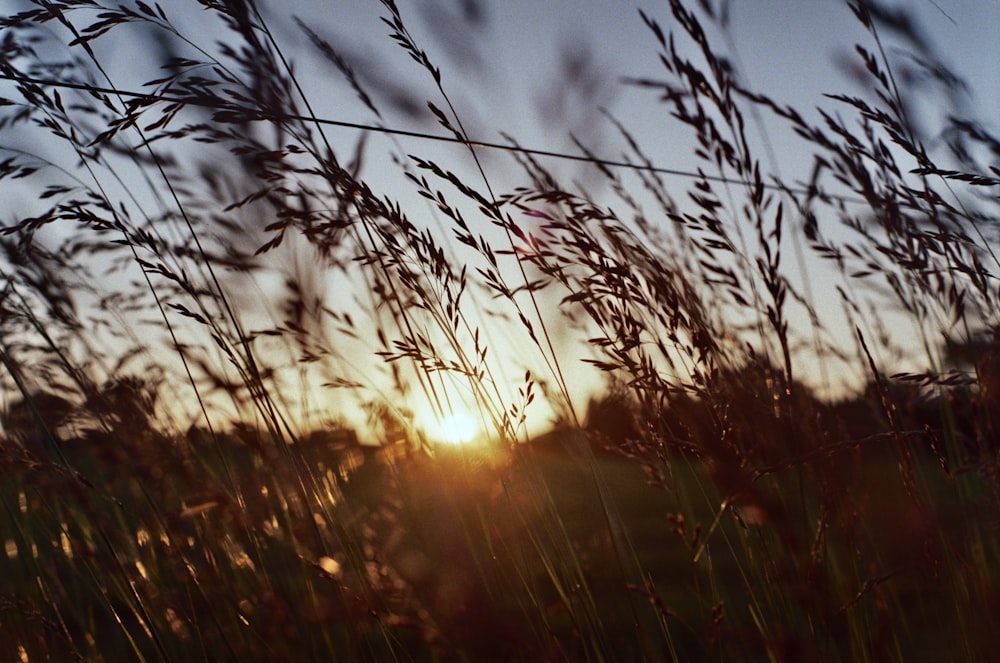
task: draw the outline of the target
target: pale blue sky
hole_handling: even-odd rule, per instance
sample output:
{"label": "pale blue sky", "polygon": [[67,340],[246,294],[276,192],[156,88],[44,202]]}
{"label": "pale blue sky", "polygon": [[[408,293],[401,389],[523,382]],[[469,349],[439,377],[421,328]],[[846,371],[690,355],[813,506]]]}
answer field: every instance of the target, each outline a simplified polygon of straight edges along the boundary
{"label": "pale blue sky", "polygon": [[[570,131],[592,145],[598,154],[616,160],[624,148],[611,127],[600,116],[599,107],[608,107],[636,136],[657,166],[689,170],[694,166],[689,137],[672,122],[653,92],[623,85],[625,77],[663,78],[655,40],[638,15],[640,7],[669,31],[672,22],[666,2],[647,0],[513,0],[473,2],[469,0],[396,0],[417,41],[443,71],[443,83],[472,137],[495,142],[504,130],[526,146],[546,150],[572,150]],[[295,15],[338,48],[372,90],[389,126],[441,133],[425,111],[427,99],[442,105],[430,77],[388,38],[388,28],[378,20],[386,12],[377,0],[268,0],[259,2],[297,71],[317,113],[329,119],[363,123],[375,121],[331,67],[320,59],[291,19]],[[734,59],[750,86],[807,112],[816,105],[830,106],[824,92],[865,93],[835,64],[853,57],[853,43],[873,44],[844,3],[833,0],[756,0],[732,3],[731,32]],[[997,130],[996,110],[1000,105],[1000,0],[909,0],[902,3],[955,72],[965,77],[971,88],[970,98],[953,100]],[[453,170],[473,167],[463,149],[410,138],[370,136],[366,179],[416,212],[426,208],[385,155],[399,150],[435,159]],[[119,87],[134,88],[158,73],[138,66],[155,62],[153,41],[111,41],[98,49]],[[790,180],[803,177],[810,158],[778,123],[768,121],[767,137],[777,157],[779,174]],[[160,2],[196,41],[207,45],[225,37],[192,0]],[[486,154],[487,173],[498,192],[525,183],[503,154]],[[334,146],[350,155],[360,135],[357,129],[327,128]],[[544,163],[566,178],[585,174],[587,166],[545,159]],[[18,8],[25,3],[0,0],[0,7]],[[727,40],[716,34],[721,51],[728,49]],[[818,297],[824,297],[822,278],[817,278]],[[678,179],[677,191],[684,191],[689,182]],[[940,100],[928,100],[928,109],[937,108]],[[578,73],[568,77],[567,66]]]}
{"label": "pale blue sky", "polygon": [[[640,8],[669,31],[672,22],[665,2],[571,0],[483,2],[484,21],[460,33],[461,0],[400,0],[399,7],[418,39],[443,70],[444,82],[473,136],[496,141],[499,130],[508,131],[528,147],[571,151],[570,130],[592,143],[599,154],[617,159],[623,148],[610,126],[601,122],[595,107],[606,104],[635,134],[658,166],[690,170],[694,165],[688,137],[672,123],[653,92],[622,85],[622,77],[663,78],[655,40],[638,15]],[[810,118],[813,107],[837,108],[823,93],[867,94],[868,90],[845,76],[844,63],[857,61],[855,42],[873,50],[876,46],[844,3],[833,0],[759,0],[732,3],[731,42],[716,34],[720,51],[729,49],[749,86],[794,106]],[[910,0],[894,4],[907,12],[946,63],[969,84],[969,97],[949,99],[958,109],[976,114],[987,127],[997,130],[996,110],[1000,101],[1000,0]],[[376,23],[374,33],[368,33],[377,3],[352,5],[356,23],[336,23],[327,28],[330,35],[340,37],[347,48],[381,63],[382,73],[434,98],[430,79],[403,54],[392,54],[392,44],[378,38],[386,29]],[[766,120],[767,138],[777,158],[777,173],[790,181],[805,178],[811,163],[810,156],[780,122]],[[589,98],[566,83],[562,68],[569,55],[584,56],[595,82]],[[830,277],[819,270],[810,275],[819,302],[836,300]],[[544,160],[557,173],[569,176],[579,173],[578,165]],[[439,148],[405,139],[405,149],[434,154]],[[498,156],[490,176],[503,181],[503,160]],[[929,98],[919,111],[932,112],[944,100]],[[564,117],[556,121],[544,119],[544,110],[558,109]],[[892,51],[900,40],[883,32],[883,43]],[[309,1],[300,0],[295,11],[309,13]],[[841,328],[849,345],[852,331]],[[677,181],[678,192],[689,182]]]}

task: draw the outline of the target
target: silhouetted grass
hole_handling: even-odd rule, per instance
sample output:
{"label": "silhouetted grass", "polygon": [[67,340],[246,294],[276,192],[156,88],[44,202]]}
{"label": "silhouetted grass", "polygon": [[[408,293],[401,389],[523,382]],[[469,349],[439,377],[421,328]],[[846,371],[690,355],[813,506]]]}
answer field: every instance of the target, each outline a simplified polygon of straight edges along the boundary
{"label": "silhouetted grass", "polygon": [[[872,2],[848,2],[859,24],[858,80],[867,94],[830,94],[827,107],[805,111],[749,89],[710,37],[726,30],[725,3],[670,1],[662,17],[641,13],[664,78],[631,81],[657,95],[665,116],[692,138],[699,171],[691,180],[669,180],[624,122],[607,113],[634,171],[604,161],[578,136],[595,191],[559,180],[538,153],[511,147],[522,185],[502,191],[451,99],[450,79],[413,35],[395,2],[382,0],[383,24],[429,86],[428,117],[466,150],[451,163],[394,149],[390,157],[411,197],[387,195],[366,172],[366,142],[344,151],[264,15],[249,1],[203,3],[203,18],[226,36],[214,47],[181,30],[171,7],[145,3],[35,2],[4,20],[0,175],[14,200],[0,230],[0,357],[5,395],[0,443],[0,657],[4,660],[991,660],[1000,605],[998,539],[1000,370],[995,255],[999,141],[975,120],[947,113],[934,134],[909,119],[924,96],[961,89],[905,16]],[[96,46],[119,35],[154,34],[160,49],[135,64],[158,72],[141,90],[118,90]],[[777,117],[813,156],[809,174],[786,182],[759,160],[768,137],[752,131],[755,112]],[[388,124],[384,98],[401,92],[376,86],[314,26],[297,26],[381,126]],[[465,408],[477,415],[490,441],[456,448],[433,442],[414,411],[422,403],[440,417]],[[853,371],[855,390],[820,395],[820,372]],[[603,373],[606,383],[581,392],[570,369],[582,359]],[[528,415],[543,402],[556,414],[551,432],[531,433]],[[812,291],[815,273],[837,280],[828,294]],[[913,57],[889,56],[889,31]],[[368,414],[363,430],[345,420],[351,408]],[[582,393],[602,390],[582,413],[575,408]]]}

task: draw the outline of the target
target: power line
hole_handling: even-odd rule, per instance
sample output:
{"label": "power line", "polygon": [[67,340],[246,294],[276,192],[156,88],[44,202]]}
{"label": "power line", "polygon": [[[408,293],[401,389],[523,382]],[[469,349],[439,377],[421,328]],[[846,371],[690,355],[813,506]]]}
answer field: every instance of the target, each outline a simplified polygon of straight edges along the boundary
{"label": "power line", "polygon": [[[151,101],[197,106],[218,110],[242,110],[254,119],[293,120],[331,126],[446,143],[451,143],[550,158],[588,163],[611,168],[621,168],[683,178],[703,180],[727,184],[747,185],[751,183],[739,179],[690,171],[660,167],[648,164],[638,164],[626,161],[599,158],[487,141],[475,140],[396,128],[294,114],[271,114],[236,106],[223,106],[212,100],[195,97],[180,97],[157,95],[84,83],[0,73],[0,79],[67,89],[74,89],[94,93],[101,93]],[[777,184],[763,183],[764,188],[789,193],[809,194],[813,193],[823,198],[855,203],[865,203],[859,198],[786,187]]]}

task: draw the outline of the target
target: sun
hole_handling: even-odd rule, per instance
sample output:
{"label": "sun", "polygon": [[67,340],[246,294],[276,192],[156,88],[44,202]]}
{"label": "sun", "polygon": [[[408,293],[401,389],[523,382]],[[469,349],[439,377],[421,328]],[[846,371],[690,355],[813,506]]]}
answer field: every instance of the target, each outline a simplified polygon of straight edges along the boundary
{"label": "sun", "polygon": [[480,432],[480,428],[476,419],[468,413],[462,412],[454,412],[435,421],[425,432],[434,441],[451,445],[460,445],[467,444],[476,439]]}

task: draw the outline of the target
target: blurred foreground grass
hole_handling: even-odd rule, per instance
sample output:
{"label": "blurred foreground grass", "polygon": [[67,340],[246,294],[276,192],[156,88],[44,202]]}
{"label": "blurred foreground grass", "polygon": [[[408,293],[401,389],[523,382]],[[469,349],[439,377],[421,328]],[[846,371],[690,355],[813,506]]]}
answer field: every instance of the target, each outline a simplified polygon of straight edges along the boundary
{"label": "blurred foreground grass", "polygon": [[[675,459],[661,475],[630,458],[588,443],[584,433],[561,429],[501,457],[474,447],[448,447],[436,454],[389,457],[380,450],[359,448],[346,433],[315,436],[284,450],[233,436],[221,444],[155,445],[117,460],[77,457],[89,480],[55,463],[38,462],[6,445],[0,492],[5,551],[0,560],[4,586],[0,623],[0,656],[5,660],[330,660],[330,656],[353,660],[496,660],[604,658],[608,660],[840,660],[884,655],[906,660],[974,660],[988,654],[996,612],[984,611],[972,622],[947,605],[997,606],[995,515],[982,479],[971,473],[946,479],[930,458],[920,457],[914,466],[924,507],[916,510],[891,454],[859,459],[837,481],[843,492],[841,514],[818,514],[818,483],[780,499],[808,529],[818,520],[829,523],[823,540],[795,542],[762,511],[720,495],[706,466],[692,459]],[[947,643],[959,631],[966,650],[954,651]],[[302,476],[311,477],[317,490],[303,490]]]}

